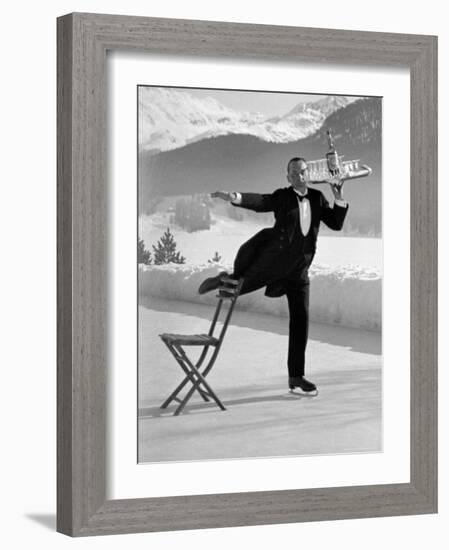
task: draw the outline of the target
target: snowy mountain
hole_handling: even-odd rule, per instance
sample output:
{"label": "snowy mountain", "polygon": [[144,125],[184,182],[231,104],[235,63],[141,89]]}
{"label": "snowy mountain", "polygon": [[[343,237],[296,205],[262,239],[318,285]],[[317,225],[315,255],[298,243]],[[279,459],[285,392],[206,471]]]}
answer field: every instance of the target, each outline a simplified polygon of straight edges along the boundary
{"label": "snowy mountain", "polygon": [[346,107],[350,103],[355,101],[361,98],[346,96],[325,96],[320,99],[311,103],[299,104],[284,117],[291,117],[308,110],[314,110],[319,112],[326,117],[339,109]]}
{"label": "snowy mountain", "polygon": [[220,136],[240,134],[254,136],[265,142],[286,143],[299,140],[312,134],[320,128],[328,115],[358,99],[345,96],[325,96],[315,102],[301,103],[283,116],[270,118],[259,112],[240,112],[227,107],[211,97],[197,98],[187,91],[170,88],[148,87],[140,87],[139,92],[139,143],[140,151],[146,151],[155,153],[172,150],[202,140]]}

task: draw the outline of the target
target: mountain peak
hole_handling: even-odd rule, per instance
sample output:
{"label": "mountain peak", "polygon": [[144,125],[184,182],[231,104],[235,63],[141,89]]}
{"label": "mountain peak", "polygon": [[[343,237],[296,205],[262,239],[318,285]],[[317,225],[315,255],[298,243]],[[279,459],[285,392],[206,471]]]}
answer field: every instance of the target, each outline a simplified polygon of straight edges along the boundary
{"label": "mountain peak", "polygon": [[267,142],[286,143],[299,140],[317,131],[329,114],[357,99],[344,96],[330,96],[320,97],[317,101],[309,103],[301,102],[284,116],[269,118],[261,112],[241,112],[228,107],[213,97],[198,98],[184,89],[156,87],[139,87],[139,147],[141,151],[160,152],[178,148],[197,141],[219,136],[240,134],[251,135]]}

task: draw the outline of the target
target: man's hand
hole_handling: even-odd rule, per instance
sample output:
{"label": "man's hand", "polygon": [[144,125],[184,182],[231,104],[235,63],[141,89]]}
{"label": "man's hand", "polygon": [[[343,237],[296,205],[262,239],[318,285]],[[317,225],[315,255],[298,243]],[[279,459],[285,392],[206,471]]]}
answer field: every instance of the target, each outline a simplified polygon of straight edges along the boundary
{"label": "man's hand", "polygon": [[217,192],[213,192],[210,194],[211,198],[219,198],[225,201],[230,202],[233,198],[233,194],[231,193],[220,191],[215,191]]}
{"label": "man's hand", "polygon": [[329,184],[335,200],[344,200],[343,197],[343,185],[345,180],[339,175],[337,175],[326,181],[329,183]]}

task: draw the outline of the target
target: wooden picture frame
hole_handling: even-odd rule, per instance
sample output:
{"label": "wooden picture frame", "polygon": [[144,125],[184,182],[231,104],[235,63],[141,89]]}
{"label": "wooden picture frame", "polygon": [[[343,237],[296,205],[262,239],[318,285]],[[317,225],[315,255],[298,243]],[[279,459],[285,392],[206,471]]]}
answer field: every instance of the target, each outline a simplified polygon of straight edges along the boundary
{"label": "wooden picture frame", "polygon": [[[73,536],[223,527],[429,513],[437,512],[437,39],[433,36],[412,35],[213,22],[74,13],[58,18],[58,411],[58,443],[57,530]],[[107,344],[107,257],[106,100],[105,64],[107,50],[130,50],[153,53],[187,54],[204,57],[233,57],[335,63],[379,64],[410,68],[411,133],[410,137],[411,177],[411,260],[410,271],[411,340],[410,483],[166,497],[119,500],[106,500],[106,381],[108,361]]]}

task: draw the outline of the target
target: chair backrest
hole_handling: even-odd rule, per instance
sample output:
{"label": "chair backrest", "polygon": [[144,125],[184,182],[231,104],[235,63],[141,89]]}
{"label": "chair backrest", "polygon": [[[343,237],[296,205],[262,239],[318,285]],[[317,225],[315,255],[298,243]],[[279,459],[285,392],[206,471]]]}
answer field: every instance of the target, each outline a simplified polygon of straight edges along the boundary
{"label": "chair backrest", "polygon": [[243,278],[238,280],[229,278],[225,278],[222,280],[223,284],[218,289],[218,294],[215,296],[219,299],[209,331],[209,336],[213,336],[214,331],[219,320],[223,305],[226,301],[228,304],[228,308],[224,315],[222,322],[223,324],[220,333],[218,337],[219,343],[217,347],[217,352],[222,343],[234,309],[236,302],[241,290],[243,282]]}

